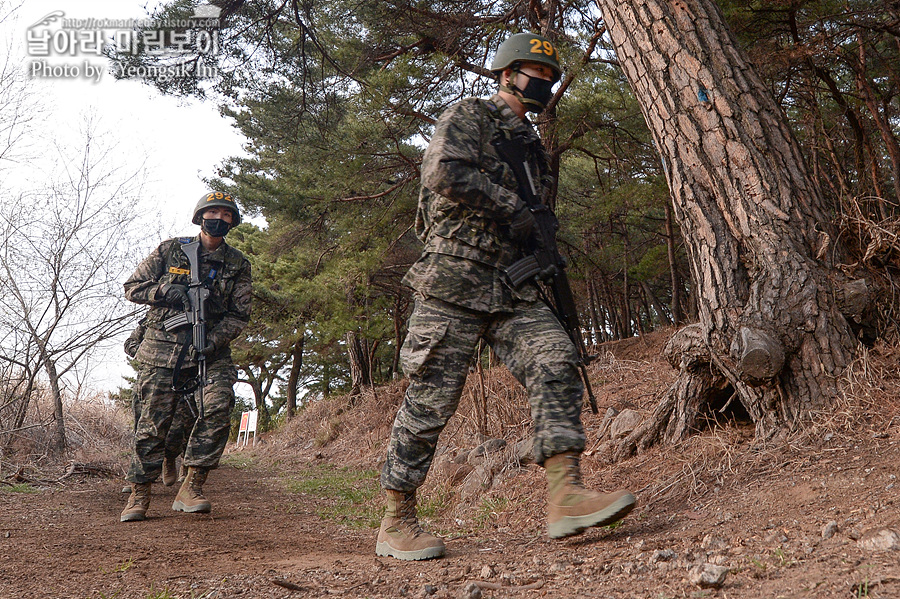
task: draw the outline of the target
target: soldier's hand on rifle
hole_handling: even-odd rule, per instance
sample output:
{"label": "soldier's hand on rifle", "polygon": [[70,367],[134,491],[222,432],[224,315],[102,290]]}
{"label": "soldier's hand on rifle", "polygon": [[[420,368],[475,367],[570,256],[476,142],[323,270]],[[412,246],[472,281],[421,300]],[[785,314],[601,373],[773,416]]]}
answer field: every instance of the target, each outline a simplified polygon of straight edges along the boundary
{"label": "soldier's hand on rifle", "polygon": [[189,354],[191,359],[195,362],[201,356],[208,357],[214,354],[216,350],[214,343],[207,343],[203,348],[198,351],[192,344]]}
{"label": "soldier's hand on rifle", "polygon": [[189,300],[187,292],[187,287],[183,285],[169,283],[165,283],[159,287],[159,294],[163,296],[163,301],[170,306],[174,308],[186,308],[189,304]]}
{"label": "soldier's hand on rifle", "polygon": [[509,227],[511,235],[514,241],[521,242],[527,241],[533,233],[536,227],[536,221],[531,211],[526,203],[520,200],[515,211],[512,216]]}

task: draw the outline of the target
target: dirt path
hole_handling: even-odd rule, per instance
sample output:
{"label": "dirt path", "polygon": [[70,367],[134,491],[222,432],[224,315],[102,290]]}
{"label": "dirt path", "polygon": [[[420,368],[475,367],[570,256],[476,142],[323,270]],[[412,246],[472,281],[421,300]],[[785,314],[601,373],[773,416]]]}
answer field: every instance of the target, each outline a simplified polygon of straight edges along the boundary
{"label": "dirt path", "polygon": [[[212,515],[187,515],[169,509],[176,490],[156,484],[148,521],[122,524],[117,519],[125,501],[120,481],[90,478],[34,493],[0,492],[0,598],[167,599],[346,597],[421,597],[477,599],[471,584],[479,583],[482,597],[592,597],[613,598],[738,597],[745,599],[783,597],[900,597],[900,575],[896,551],[872,554],[858,551],[855,541],[840,533],[827,541],[817,540],[821,518],[810,501],[812,487],[797,486],[796,497],[780,490],[783,512],[754,500],[754,493],[719,497],[705,512],[659,503],[633,516],[617,529],[591,531],[573,541],[551,542],[538,532],[539,518],[524,528],[499,527],[449,541],[447,559],[409,564],[372,555],[374,531],[346,529],[316,517],[313,497],[285,492],[275,474],[260,473],[257,469],[225,466],[212,474],[205,488],[214,506]],[[687,581],[692,562],[715,561],[731,568],[726,585],[720,589],[701,589]],[[897,525],[894,510],[887,506],[884,522]]]}
{"label": "dirt path", "polygon": [[[446,592],[451,584],[461,585],[473,571],[472,563],[482,563],[489,554],[516,556],[516,548],[494,537],[489,546],[478,546],[465,539],[455,539],[448,559],[411,565],[373,556],[373,533],[345,529],[317,518],[313,498],[285,494],[276,479],[247,470],[224,466],[212,474],[204,490],[215,506],[212,515],[188,515],[169,509],[177,488],[154,484],[151,508],[145,522],[120,523],[117,518],[125,502],[121,481],[88,479],[35,493],[0,493],[0,598],[197,598],[230,597],[255,598],[339,595],[389,597],[422,595],[430,590]],[[537,579],[530,586],[544,586]],[[512,539],[516,545],[525,541]]]}
{"label": "dirt path", "polygon": [[[211,515],[187,515],[170,509],[177,488],[155,484],[148,521],[122,524],[117,520],[126,496],[120,493],[121,481],[88,479],[79,483],[36,493],[0,493],[0,597],[84,598],[89,597],[149,597],[168,589],[174,597],[220,596],[287,597],[292,593],[266,581],[277,578],[271,570],[332,567],[336,561],[360,555],[369,536],[337,529],[319,520],[307,507],[284,495],[272,481],[258,476],[251,471],[225,466],[211,475],[205,490],[215,505]],[[202,594],[218,590],[218,595]]]}
{"label": "dirt path", "polygon": [[[441,506],[427,522],[447,540],[447,558],[425,562],[406,562],[374,556],[374,529],[345,527],[317,515],[338,494],[293,484],[333,474],[345,485],[374,486],[380,447],[367,441],[365,429],[384,439],[389,422],[378,429],[362,420],[372,409],[349,415],[363,422],[320,450],[311,443],[312,433],[263,443],[258,451],[228,450],[223,467],[212,473],[204,489],[213,504],[212,515],[186,514],[170,510],[177,488],[154,484],[148,521],[121,524],[118,518],[126,500],[120,479],[72,476],[34,492],[12,492],[8,484],[0,483],[0,599],[301,599],[321,597],[472,599],[484,598],[715,599],[900,599],[900,517],[898,495],[900,428],[893,417],[844,433],[839,430],[764,448],[751,445],[746,430],[731,428],[696,437],[676,448],[658,448],[612,466],[588,452],[583,461],[587,484],[595,488],[630,487],[638,497],[638,508],[617,527],[592,530],[570,540],[550,541],[543,530],[547,483],[539,466],[511,467],[496,475],[492,488],[466,501],[461,487],[448,487],[438,466],[423,490],[423,499]],[[693,577],[702,565],[725,572],[721,588],[702,588]],[[366,494],[357,507],[368,515],[379,501]]]}
{"label": "dirt path", "polygon": [[[617,464],[607,464],[594,441],[583,460],[586,484],[595,488],[628,487],[636,492],[639,507],[617,527],[590,531],[569,541],[550,541],[543,530],[547,483],[540,467],[510,465],[497,473],[489,489],[456,480],[440,458],[421,495],[435,507],[426,525],[446,538],[449,554],[442,560],[409,563],[374,556],[374,529],[344,527],[316,515],[325,501],[293,484],[334,473],[345,486],[370,486],[353,508],[367,520],[378,501],[370,495],[403,386],[386,387],[351,411],[342,402],[320,402],[252,451],[228,449],[224,466],[211,474],[204,488],[213,505],[212,515],[190,515],[170,510],[176,490],[156,483],[148,521],[122,524],[117,520],[125,502],[120,480],[73,476],[33,493],[15,492],[0,481],[0,599],[298,599],[330,597],[469,599],[486,598],[710,599],[900,599],[900,416],[896,415],[900,383],[891,373],[861,403],[782,444],[754,444],[752,426],[730,424],[694,436],[676,447],[658,447]],[[649,412],[670,370],[659,355],[664,334],[655,346],[640,339],[616,343],[618,358],[599,370],[596,388],[600,405],[637,405]],[[446,458],[474,448],[465,415],[444,434]],[[726,571],[721,588],[702,588],[693,577],[703,564]],[[891,350],[869,369],[895,373],[897,360]],[[585,416],[589,440],[599,439],[600,418]],[[123,455],[122,448],[102,455]]]}
{"label": "dirt path", "polygon": [[[345,529],[316,517],[313,498],[283,493],[277,479],[246,469],[224,466],[211,475],[204,490],[215,506],[210,515],[188,515],[169,509],[177,489],[155,484],[148,520],[123,524],[117,520],[127,495],[121,494],[121,481],[90,478],[34,493],[0,492],[0,598],[150,598],[154,599],[231,597],[264,598],[338,595],[390,597],[423,595],[431,590],[446,592],[451,584],[461,585],[472,571],[472,563],[482,563],[488,554],[515,555],[515,548],[495,538],[489,546],[478,546],[465,539],[455,539],[448,559],[428,563],[406,564],[373,556],[373,532]],[[531,581],[532,588],[544,583]]]}

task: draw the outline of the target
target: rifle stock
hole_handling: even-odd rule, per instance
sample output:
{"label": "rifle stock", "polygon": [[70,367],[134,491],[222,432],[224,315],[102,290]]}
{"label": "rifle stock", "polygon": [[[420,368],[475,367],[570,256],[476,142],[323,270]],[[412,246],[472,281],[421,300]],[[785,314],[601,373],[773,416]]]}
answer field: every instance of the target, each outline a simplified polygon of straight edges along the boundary
{"label": "rifle stock", "polygon": [[535,240],[532,250],[528,255],[509,266],[505,272],[511,284],[516,288],[531,280],[539,281],[550,289],[552,296],[552,310],[575,346],[579,359],[579,369],[588,397],[592,413],[597,414],[599,410],[588,377],[586,367],[595,357],[588,354],[582,335],[576,305],[566,272],[566,261],[557,248],[556,235],[559,225],[555,214],[540,200],[529,166],[524,144],[520,140],[501,138],[492,142],[500,157],[510,168],[516,180],[518,196],[525,202],[535,218]]}

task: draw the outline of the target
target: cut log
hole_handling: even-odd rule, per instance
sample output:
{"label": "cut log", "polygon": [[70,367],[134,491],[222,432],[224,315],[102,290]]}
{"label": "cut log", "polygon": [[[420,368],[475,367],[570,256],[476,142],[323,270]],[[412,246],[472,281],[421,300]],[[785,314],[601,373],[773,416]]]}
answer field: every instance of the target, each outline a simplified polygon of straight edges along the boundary
{"label": "cut log", "polygon": [[732,343],[731,351],[733,356],[739,360],[741,380],[753,386],[759,386],[768,382],[779,374],[784,366],[785,357],[781,344],[771,336],[763,331],[746,327],[742,327]]}

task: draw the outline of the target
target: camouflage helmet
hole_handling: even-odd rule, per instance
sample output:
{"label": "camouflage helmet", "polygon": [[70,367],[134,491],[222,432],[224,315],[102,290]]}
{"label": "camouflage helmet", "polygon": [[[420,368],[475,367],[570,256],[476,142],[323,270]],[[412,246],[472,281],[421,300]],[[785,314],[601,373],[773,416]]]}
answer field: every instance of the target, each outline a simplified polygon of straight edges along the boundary
{"label": "camouflage helmet", "polygon": [[500,44],[494,57],[490,70],[499,76],[501,72],[519,62],[533,62],[548,66],[554,70],[554,83],[560,80],[562,70],[560,66],[557,49],[551,42],[541,35],[530,33],[520,33],[511,36]]}
{"label": "camouflage helmet", "polygon": [[224,192],[216,191],[212,191],[203,195],[198,202],[194,210],[192,220],[193,224],[201,224],[202,214],[206,209],[216,207],[222,207],[230,209],[233,213],[233,217],[232,227],[239,225],[241,221],[240,212],[236,203],[232,196]]}

